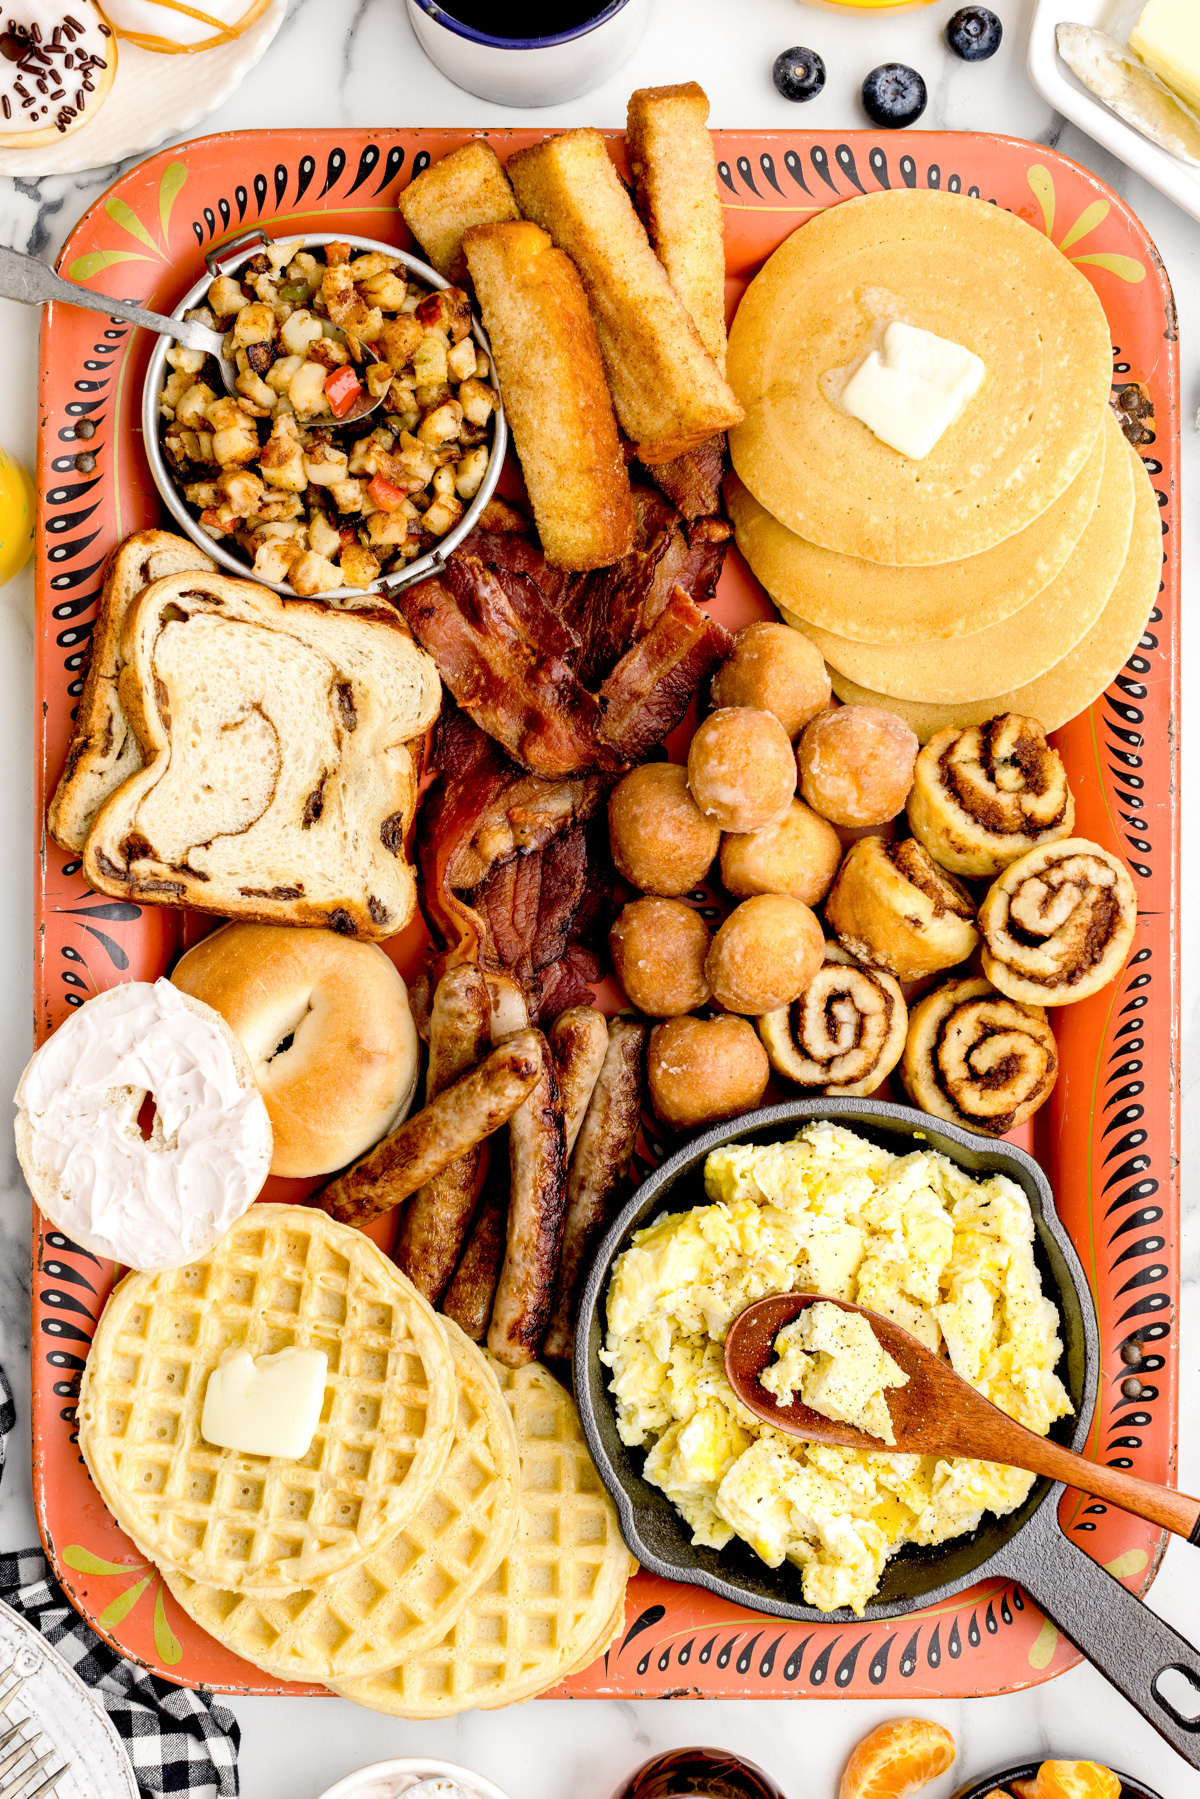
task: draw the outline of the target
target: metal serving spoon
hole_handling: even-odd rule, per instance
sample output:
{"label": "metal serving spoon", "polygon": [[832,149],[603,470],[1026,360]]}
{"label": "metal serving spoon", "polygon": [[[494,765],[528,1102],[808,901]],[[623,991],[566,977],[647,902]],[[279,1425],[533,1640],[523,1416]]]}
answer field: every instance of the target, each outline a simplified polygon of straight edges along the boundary
{"label": "metal serving spoon", "polygon": [[[1200,1500],[1089,1460],[1023,1427],[984,1397],[918,1339],[881,1314],[823,1295],[792,1293],[765,1298],[747,1307],[735,1320],[725,1342],[725,1371],[735,1395],[752,1413],[782,1433],[817,1442],[885,1454],[920,1454],[968,1458],[1015,1466],[1060,1481],[1200,1544]],[[808,1307],[823,1302],[867,1318],[878,1343],[908,1377],[906,1385],[885,1392],[896,1441],[894,1446],[842,1422],[832,1421],[797,1401],[780,1406],[759,1379],[773,1359],[776,1335]]]}
{"label": "metal serving spoon", "polygon": [[[225,355],[225,335],[194,320],[180,320],[157,314],[135,303],[92,292],[58,276],[42,261],[0,245],[0,296],[34,306],[53,302],[74,306],[141,327],[211,356],[218,362],[226,390],[237,399],[236,381],[239,373],[236,361]],[[347,411],[335,417],[334,428],[341,428],[368,415],[381,406],[388,390],[375,397],[364,383],[360,396]],[[362,349],[365,360],[375,362],[382,360],[374,349],[364,344]]]}

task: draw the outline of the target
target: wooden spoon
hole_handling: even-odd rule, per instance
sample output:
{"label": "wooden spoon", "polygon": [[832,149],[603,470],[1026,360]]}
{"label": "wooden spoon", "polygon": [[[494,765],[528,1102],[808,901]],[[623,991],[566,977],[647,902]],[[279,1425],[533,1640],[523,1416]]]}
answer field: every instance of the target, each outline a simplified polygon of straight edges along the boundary
{"label": "wooden spoon", "polygon": [[[1064,1483],[1198,1543],[1200,1539],[1200,1500],[1088,1460],[1017,1423],[955,1373],[947,1362],[886,1317],[851,1303],[821,1295],[794,1293],[765,1298],[749,1306],[734,1321],[725,1344],[725,1370],[735,1395],[751,1412],[780,1432],[807,1440],[884,1454],[919,1454],[976,1459],[1019,1467]],[[880,1346],[909,1378],[906,1385],[885,1392],[896,1441],[894,1446],[842,1422],[830,1420],[797,1401],[781,1406],[760,1381],[761,1372],[775,1359],[775,1337],[807,1307],[823,1302],[866,1317]]]}

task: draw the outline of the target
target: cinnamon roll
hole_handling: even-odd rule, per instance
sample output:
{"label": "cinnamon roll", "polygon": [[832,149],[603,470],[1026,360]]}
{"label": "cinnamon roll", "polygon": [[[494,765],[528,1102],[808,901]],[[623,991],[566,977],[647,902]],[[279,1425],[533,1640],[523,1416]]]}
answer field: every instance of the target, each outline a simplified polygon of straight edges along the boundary
{"label": "cinnamon roll", "polygon": [[957,964],[970,956],[978,941],[974,904],[962,884],[933,861],[925,847],[915,839],[887,842],[877,837],[864,837],[853,844],[844,859],[825,906],[826,919],[846,949],[861,962],[886,971],[900,980],[914,980]]}
{"label": "cinnamon roll", "polygon": [[938,1118],[992,1135],[1003,1136],[1027,1120],[1046,1100],[1057,1081],[1058,1059],[1055,1039],[1044,1010],[1003,996],[984,978],[951,980],[919,1001],[911,1013],[901,1066],[901,1080],[914,1103]]}
{"label": "cinnamon roll", "polygon": [[1029,849],[1070,836],[1074,826],[1074,802],[1061,758],[1048,744],[1043,728],[1036,720],[1006,712],[972,728],[945,728],[930,739],[918,756],[907,806],[910,828],[940,865],[961,876],[993,876]]}
{"label": "cinnamon roll", "polygon": [[893,977],[884,971],[864,967],[836,943],[826,942],[823,964],[807,988],[792,1005],[763,1015],[756,1024],[774,1071],[809,1091],[855,1097],[873,1092],[896,1067],[905,1046],[908,1016],[903,994]]}
{"label": "cinnamon roll", "polygon": [[1129,951],[1136,926],[1137,900],[1132,880],[1120,860],[1102,847],[1083,838],[1072,838],[1034,848],[1011,864],[993,883],[980,907],[979,924],[984,938],[983,973],[1004,993],[1017,1000],[1043,1006],[1069,1005],[1100,990],[1117,976]]}

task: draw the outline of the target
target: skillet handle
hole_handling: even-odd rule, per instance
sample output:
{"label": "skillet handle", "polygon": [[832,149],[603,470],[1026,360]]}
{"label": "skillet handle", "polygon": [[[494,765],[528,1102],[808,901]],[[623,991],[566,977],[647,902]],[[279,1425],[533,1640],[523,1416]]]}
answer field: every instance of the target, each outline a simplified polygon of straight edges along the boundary
{"label": "skillet handle", "polygon": [[[1194,1769],[1200,1769],[1200,1652],[1061,1532],[1056,1514],[1063,1489],[1057,1485],[1003,1554],[1003,1564],[1067,1637]],[[1190,1719],[1156,1689],[1162,1674],[1173,1669],[1189,1683],[1194,1697]],[[1179,1679],[1169,1683],[1179,1697]]]}

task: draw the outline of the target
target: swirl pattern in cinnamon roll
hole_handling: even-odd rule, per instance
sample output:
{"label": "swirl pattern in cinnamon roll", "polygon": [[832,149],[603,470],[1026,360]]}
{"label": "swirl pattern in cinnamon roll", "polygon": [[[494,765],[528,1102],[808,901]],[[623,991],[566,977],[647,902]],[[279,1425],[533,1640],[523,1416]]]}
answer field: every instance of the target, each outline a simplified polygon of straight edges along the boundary
{"label": "swirl pattern in cinnamon roll", "polygon": [[1019,1003],[1001,994],[984,978],[951,980],[922,999],[911,1012],[900,1077],[913,1102],[938,1118],[991,1135],[1003,1136],[1028,1119],[1047,1099],[1057,1080],[1058,1058],[1054,1035],[1042,1008]]}
{"label": "swirl pattern in cinnamon roll", "polygon": [[979,922],[984,939],[983,972],[999,990],[1013,998],[1036,1006],[1068,1005],[1092,995],[1117,977],[1130,948],[1136,925],[1137,901],[1132,879],[1119,859],[1100,846],[1083,838],[1072,838],[1035,848],[1015,861],[993,882],[980,909]]}
{"label": "swirl pattern in cinnamon roll", "polygon": [[810,1091],[847,1096],[871,1094],[896,1067],[905,1046],[908,1016],[902,991],[889,973],[864,967],[837,944],[826,942],[823,966],[793,1005],[765,1014],[756,1023],[774,1072]]}
{"label": "swirl pattern in cinnamon roll", "polygon": [[935,734],[919,753],[907,806],[911,830],[940,865],[961,876],[993,876],[1031,848],[1070,836],[1074,826],[1074,803],[1061,758],[1049,745],[1038,721],[1007,712],[971,728],[950,727]]}
{"label": "swirl pattern in cinnamon roll", "polygon": [[886,971],[899,980],[914,980],[957,964],[970,955],[978,942],[973,901],[961,883],[934,862],[925,847],[915,839],[886,842],[876,836],[856,840],[844,859],[825,906],[825,917],[845,948],[861,962]]}

